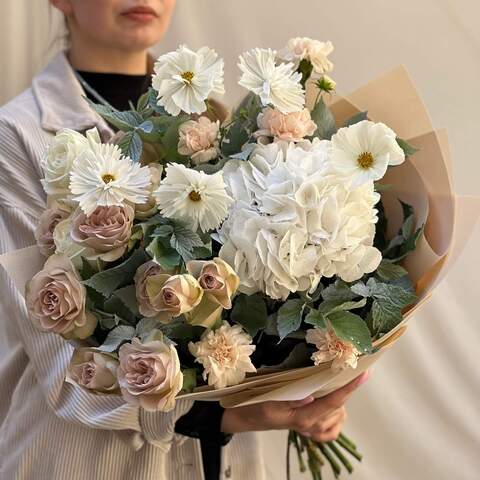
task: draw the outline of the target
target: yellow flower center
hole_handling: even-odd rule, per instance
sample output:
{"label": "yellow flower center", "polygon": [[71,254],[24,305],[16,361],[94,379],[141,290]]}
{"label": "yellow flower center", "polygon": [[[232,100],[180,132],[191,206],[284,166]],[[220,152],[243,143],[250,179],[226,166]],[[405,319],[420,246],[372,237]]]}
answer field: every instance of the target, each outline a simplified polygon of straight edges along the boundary
{"label": "yellow flower center", "polygon": [[358,156],[357,161],[359,165],[362,169],[369,169],[374,163],[374,159],[371,153],[369,152],[364,152]]}
{"label": "yellow flower center", "polygon": [[109,174],[105,174],[101,177],[104,183],[107,184],[115,180],[115,177],[113,175]]}
{"label": "yellow flower center", "polygon": [[202,197],[201,198],[201,194],[198,191],[194,190],[193,190],[189,193],[189,197],[191,201],[196,202],[200,201]]}
{"label": "yellow flower center", "polygon": [[194,76],[194,73],[191,71],[186,71],[181,74],[182,79],[184,79],[187,83],[191,84]]}

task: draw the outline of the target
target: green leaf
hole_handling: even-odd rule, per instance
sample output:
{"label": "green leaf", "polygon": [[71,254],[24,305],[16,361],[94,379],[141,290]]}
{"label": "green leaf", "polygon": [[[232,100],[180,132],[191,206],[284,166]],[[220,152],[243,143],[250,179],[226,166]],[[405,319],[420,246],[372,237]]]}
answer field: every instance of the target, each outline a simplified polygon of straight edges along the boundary
{"label": "green leaf", "polygon": [[299,64],[297,70],[302,76],[300,82],[303,88],[305,88],[305,85],[307,81],[310,77],[312,73],[313,69],[313,66],[311,62],[307,59],[302,59]]}
{"label": "green leaf", "polygon": [[408,274],[407,270],[398,264],[392,263],[386,260],[382,260],[382,261],[376,271],[376,274],[380,277],[385,280],[391,280],[400,278]]}
{"label": "green leaf", "polygon": [[350,312],[344,311],[338,311],[331,314],[328,318],[335,333],[338,337],[353,344],[357,349],[363,353],[371,352],[372,348],[371,335],[366,323],[361,317]]}
{"label": "green leaf", "polygon": [[354,115],[345,121],[342,127],[348,127],[355,124],[365,120],[368,120],[368,113],[367,111],[363,111]]}
{"label": "green leaf", "polygon": [[322,298],[327,301],[329,300],[348,301],[354,299],[357,294],[353,293],[349,285],[345,282],[343,280],[337,279],[334,283],[323,289],[322,294]]}
{"label": "green leaf", "polygon": [[148,261],[148,257],[142,249],[139,249],[134,251],[130,257],[121,264],[97,273],[82,283],[94,289],[108,298],[112,293],[116,289],[127,284],[132,283],[137,268],[142,264]]}
{"label": "green leaf", "polygon": [[420,150],[416,148],[410,144],[406,141],[398,137],[396,138],[398,145],[401,147],[404,152],[405,156],[410,156],[416,153],[416,152]]}
{"label": "green leaf", "polygon": [[96,273],[96,271],[92,266],[88,260],[87,260],[83,257],[81,257],[82,263],[81,269],[79,271],[80,277],[81,275],[82,280],[86,280]]}
{"label": "green leaf", "polygon": [[139,316],[138,305],[136,294],[136,289],[135,285],[128,285],[128,286],[118,289],[113,292],[113,296],[117,297],[129,310],[134,316]]}
{"label": "green leaf", "polygon": [[86,98],[88,103],[91,108],[109,123],[115,127],[123,131],[129,131],[140,125],[143,121],[143,117],[138,112],[132,111],[120,111],[110,106],[101,104],[97,104]]}
{"label": "green leaf", "polygon": [[373,322],[372,322],[374,330],[378,333],[386,333],[392,329],[401,322],[403,318],[400,310],[394,303],[380,299],[376,299],[373,303],[372,308],[372,316]]}
{"label": "green leaf", "polygon": [[106,313],[120,317],[118,319],[119,323],[124,324],[128,324],[133,325],[136,321],[136,317],[134,313],[117,297],[112,295],[109,299],[104,302],[103,309]]}
{"label": "green leaf", "polygon": [[326,329],[327,325],[326,320],[323,314],[318,310],[313,310],[312,308],[306,316],[304,320],[305,322],[306,323],[320,329]]}
{"label": "green leaf", "polygon": [[332,300],[326,301],[320,304],[318,308],[323,315],[327,316],[334,312],[339,311],[345,311],[358,308],[361,308],[365,306],[367,301],[365,297],[360,300],[356,301],[350,301],[344,302],[341,300]]}
{"label": "green leaf", "polygon": [[303,300],[299,299],[290,299],[280,307],[277,314],[277,324],[280,340],[281,341],[289,334],[298,330],[302,322],[302,317],[305,304]]}
{"label": "green leaf", "polygon": [[118,145],[122,151],[123,154],[128,157],[135,162],[139,162],[142,154],[143,146],[142,140],[140,136],[136,131],[132,130],[125,133],[121,139],[118,143]]}
{"label": "green leaf", "polygon": [[252,338],[258,333],[258,331],[266,327],[267,321],[267,308],[264,300],[260,294],[255,294],[248,296],[241,293],[235,300],[231,316],[232,320],[236,323],[242,325]]}
{"label": "green leaf", "polygon": [[198,234],[180,222],[173,222],[173,233],[170,240],[170,244],[182,257],[186,261],[192,259],[191,253],[195,247],[203,247],[204,243]]}
{"label": "green leaf", "polygon": [[167,224],[165,225],[161,225],[155,228],[154,232],[153,232],[152,236],[167,237],[171,236],[173,234],[174,230],[172,226]]}
{"label": "green leaf", "polygon": [[149,333],[160,326],[160,323],[157,319],[153,318],[143,318],[137,323],[136,328],[136,336],[142,336]]}
{"label": "green leaf", "polygon": [[369,287],[364,284],[363,282],[359,281],[359,282],[351,286],[351,291],[357,295],[364,297],[369,297],[371,296],[371,292]]}
{"label": "green leaf", "polygon": [[102,345],[98,347],[99,350],[107,352],[113,352],[122,345],[120,344],[130,341],[134,337],[135,333],[135,328],[131,326],[121,325],[115,328],[109,332],[105,340]]}
{"label": "green leaf", "polygon": [[194,368],[188,368],[190,369],[186,369],[182,370],[183,377],[183,381],[182,392],[189,393],[193,391],[197,384],[197,370]]}
{"label": "green leaf", "polygon": [[146,248],[147,253],[158,263],[165,269],[168,270],[173,268],[179,265],[181,261],[181,258],[177,251],[170,246],[163,243],[159,237],[155,237]]}
{"label": "green leaf", "polygon": [[161,324],[156,327],[161,330],[166,337],[177,340],[186,339],[191,340],[200,337],[205,330],[205,328],[201,326],[194,326],[187,323],[186,324],[185,317],[181,316],[176,318],[171,322],[167,324]]}
{"label": "green leaf", "polygon": [[330,140],[331,136],[336,132],[335,121],[333,115],[329,109],[324,102],[321,96],[311,113],[312,120],[316,123],[317,129],[313,136],[321,139],[325,139]]}

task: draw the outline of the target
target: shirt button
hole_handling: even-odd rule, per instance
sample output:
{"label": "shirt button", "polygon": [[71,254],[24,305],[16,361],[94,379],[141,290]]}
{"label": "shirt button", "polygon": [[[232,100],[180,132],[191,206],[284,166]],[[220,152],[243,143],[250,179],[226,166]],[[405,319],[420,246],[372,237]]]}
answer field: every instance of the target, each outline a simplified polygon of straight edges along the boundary
{"label": "shirt button", "polygon": [[231,466],[228,466],[224,473],[225,477],[227,478],[231,478],[232,474],[231,470]]}

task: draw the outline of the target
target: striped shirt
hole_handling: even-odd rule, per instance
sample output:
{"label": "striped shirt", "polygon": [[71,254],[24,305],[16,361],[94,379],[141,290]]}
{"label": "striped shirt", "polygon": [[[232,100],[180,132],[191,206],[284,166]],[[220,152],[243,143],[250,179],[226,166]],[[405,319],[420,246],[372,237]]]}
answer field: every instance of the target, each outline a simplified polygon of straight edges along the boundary
{"label": "striped shirt", "polygon": [[[199,440],[175,434],[174,423],[192,407],[192,401],[178,401],[175,409],[170,413],[150,412],[124,402],[121,397],[93,394],[64,381],[66,369],[74,348],[59,336],[40,332],[30,324],[23,299],[3,270],[0,274],[0,476],[1,480],[20,479],[50,480],[117,479],[174,479],[203,480],[203,473]],[[35,242],[33,234],[37,220],[45,207],[45,195],[40,183],[41,176],[40,159],[55,130],[69,128],[80,131],[96,126],[105,141],[113,134],[106,123],[88,108],[82,97],[84,93],[62,51],[33,81],[32,87],[0,109],[0,254],[31,245]],[[264,469],[257,437],[252,433],[237,434],[222,451],[221,478],[260,480],[264,478]]]}

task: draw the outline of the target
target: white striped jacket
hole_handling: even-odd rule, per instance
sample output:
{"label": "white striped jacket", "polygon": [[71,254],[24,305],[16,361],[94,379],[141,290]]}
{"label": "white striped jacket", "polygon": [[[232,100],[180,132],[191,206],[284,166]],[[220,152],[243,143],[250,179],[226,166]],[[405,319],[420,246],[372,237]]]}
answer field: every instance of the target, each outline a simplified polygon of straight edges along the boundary
{"label": "white striped jacket", "polygon": [[[172,412],[166,414],[158,412],[150,413],[138,407],[127,404],[119,397],[91,394],[64,381],[66,368],[73,350],[72,346],[58,336],[37,331],[28,320],[23,299],[2,269],[0,273],[0,479],[5,480],[81,480],[88,479],[203,480],[203,472],[199,441],[173,433],[175,421],[192,407],[191,401],[180,401]],[[105,140],[113,133],[103,120],[87,107],[82,97],[84,93],[73,72],[63,51],[34,79],[30,88],[0,109],[0,253],[31,245],[35,242],[33,234],[37,219],[45,207],[45,196],[40,183],[41,174],[40,161],[44,150],[56,130],[67,127],[79,131],[96,126]],[[257,436],[252,433],[236,434],[222,452],[221,479],[260,480],[265,477]]]}

